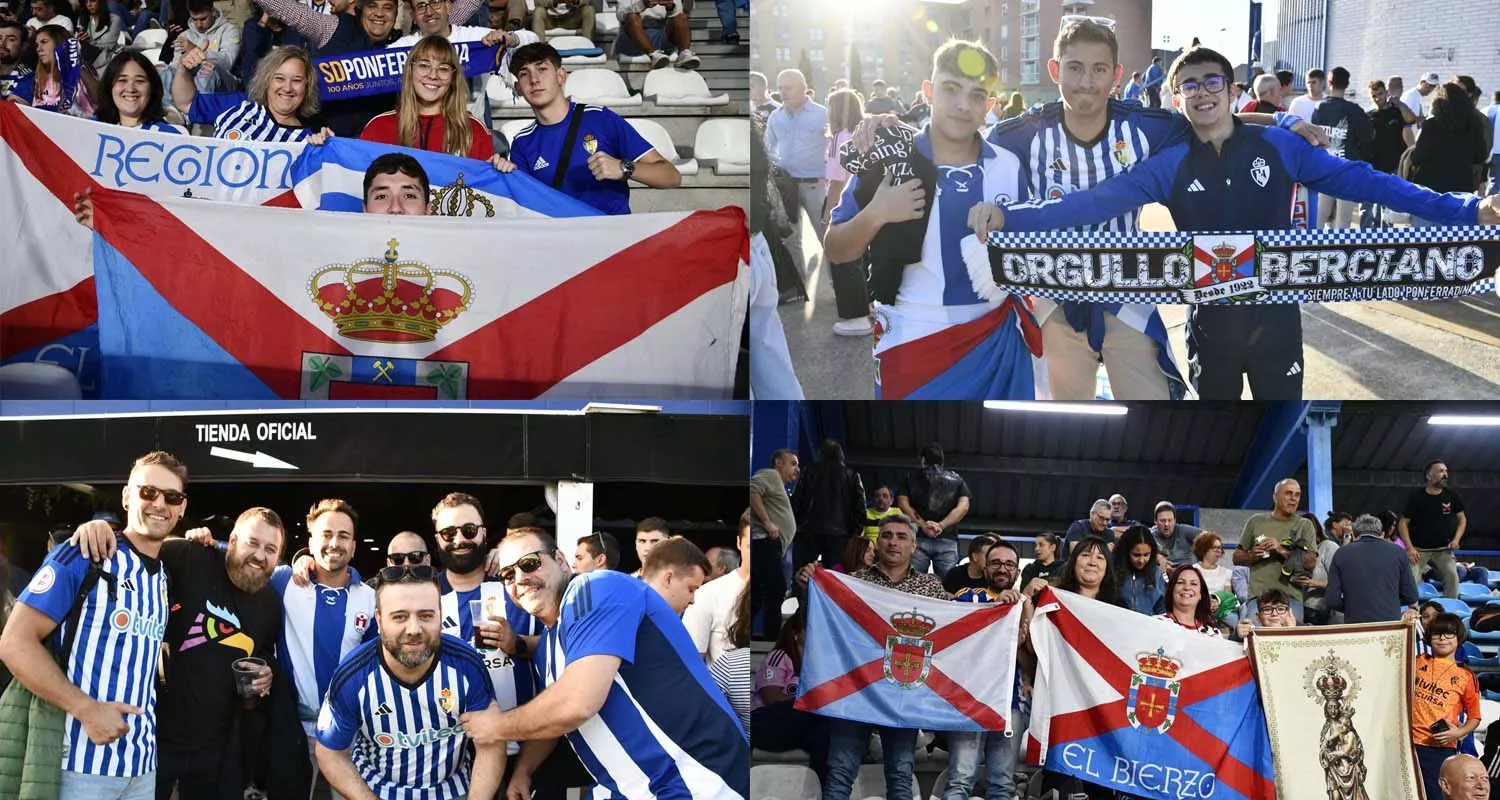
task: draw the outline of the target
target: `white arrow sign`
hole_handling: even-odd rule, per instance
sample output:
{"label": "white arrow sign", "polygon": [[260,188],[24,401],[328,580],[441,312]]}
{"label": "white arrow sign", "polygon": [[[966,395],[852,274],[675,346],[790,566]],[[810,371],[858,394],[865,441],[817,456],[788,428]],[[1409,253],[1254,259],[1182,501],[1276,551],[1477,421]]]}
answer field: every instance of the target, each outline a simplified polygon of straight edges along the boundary
{"label": "white arrow sign", "polygon": [[210,455],[251,464],[255,468],[274,468],[295,470],[300,469],[295,465],[283,461],[258,450],[252,454],[215,446],[210,449]]}

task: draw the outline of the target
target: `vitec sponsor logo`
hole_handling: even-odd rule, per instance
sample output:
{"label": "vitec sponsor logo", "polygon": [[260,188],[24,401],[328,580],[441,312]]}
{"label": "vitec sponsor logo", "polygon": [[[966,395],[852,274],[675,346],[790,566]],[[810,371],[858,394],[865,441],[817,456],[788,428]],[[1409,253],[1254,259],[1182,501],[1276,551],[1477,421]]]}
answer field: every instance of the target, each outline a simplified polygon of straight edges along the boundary
{"label": "vitec sponsor logo", "polygon": [[160,621],[140,617],[128,609],[121,608],[111,612],[109,618],[110,626],[116,631],[124,634],[140,636],[159,641],[164,637],[165,623]]}
{"label": "vitec sponsor logo", "polygon": [[461,724],[445,728],[425,729],[414,734],[399,732],[390,733],[384,732],[377,733],[372,737],[375,743],[381,747],[405,749],[423,747],[447,738],[464,735],[464,730]]}

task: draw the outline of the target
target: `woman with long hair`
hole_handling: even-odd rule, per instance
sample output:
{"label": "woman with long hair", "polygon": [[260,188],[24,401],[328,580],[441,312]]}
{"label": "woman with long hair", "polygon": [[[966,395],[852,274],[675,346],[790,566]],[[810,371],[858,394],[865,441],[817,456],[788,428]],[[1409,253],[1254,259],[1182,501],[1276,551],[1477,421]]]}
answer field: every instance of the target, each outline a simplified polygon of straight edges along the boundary
{"label": "woman with long hair", "polygon": [[1204,634],[1217,637],[1223,636],[1217,620],[1211,611],[1210,593],[1205,588],[1204,575],[1193,565],[1180,565],[1172,570],[1166,584],[1168,600],[1168,609],[1157,617]]}
{"label": "woman with long hair", "polygon": [[1124,605],[1119,599],[1118,580],[1110,561],[1110,545],[1105,539],[1095,536],[1086,536],[1073,546],[1071,554],[1055,584],[1057,588],[1073,592],[1085,597],[1117,605]]}
{"label": "woman with long hair", "polygon": [[772,752],[784,752],[801,749],[809,753],[809,765],[822,781],[826,773],[828,744],[827,718],[795,709],[794,704],[797,695],[806,633],[805,608],[799,608],[782,626],[776,644],[754,675],[750,731],[756,748]]}
{"label": "woman with long hair", "polygon": [[110,10],[107,0],[84,0],[82,15],[77,26],[76,39],[82,43],[86,57],[91,56],[92,67],[97,70],[104,70],[113,58],[122,49],[119,40],[123,22],[119,15]]}
{"label": "woman with long hair", "polygon": [[740,593],[736,605],[735,615],[728,625],[726,632],[732,648],[719,655],[710,666],[710,673],[730,704],[745,729],[749,730],[752,689],[751,677],[750,624],[751,616],[748,585]]}
{"label": "woman with long hair", "polygon": [[[318,116],[319,98],[310,55],[306,49],[295,46],[280,46],[263,55],[241,101],[213,115],[214,137],[269,142],[307,142],[321,145],[333,131],[323,126]],[[203,50],[193,49],[183,55],[180,67],[174,71],[171,89],[173,104],[191,119],[197,116],[191,109],[198,95],[192,72],[203,60]]]}
{"label": "woman with long hair", "polygon": [[876,560],[875,543],[864,535],[850,537],[844,551],[842,563],[832,566],[833,569],[840,572],[851,573],[873,566]]}
{"label": "woman with long hair", "polygon": [[94,109],[91,83],[94,74],[82,61],[81,44],[64,28],[58,25],[44,25],[35,34],[36,67],[31,79],[31,107],[84,117],[92,116]]}
{"label": "woman with long hair", "polygon": [[457,53],[451,43],[441,35],[423,36],[412,49],[405,63],[403,79],[396,110],[380,114],[369,121],[360,135],[360,139],[488,161],[494,154],[493,140],[488,129],[468,112],[468,88]]}
{"label": "woman with long hair", "polygon": [[1157,542],[1149,529],[1142,525],[1133,525],[1123,533],[1115,547],[1113,554],[1115,571],[1120,580],[1119,595],[1125,606],[1141,614],[1156,615],[1164,613],[1166,609],[1166,587],[1159,565],[1159,552]]}
{"label": "woman with long hair", "polygon": [[1035,557],[1021,573],[1019,585],[1023,594],[1030,597],[1046,586],[1048,582],[1061,573],[1063,565],[1058,558],[1062,545],[1062,539],[1052,532],[1041,532],[1035,538],[1034,547]]}
{"label": "woman with long hair", "polygon": [[[820,233],[826,231],[834,208],[839,202],[851,174],[842,168],[840,157],[841,147],[851,139],[855,129],[864,118],[865,112],[863,101],[859,93],[851,89],[839,89],[828,96],[829,135],[825,174],[828,182],[828,189],[822,212]],[[833,327],[834,334],[844,336],[867,336],[871,335],[870,301],[866,287],[865,270],[862,261],[843,264],[829,264],[829,272],[834,291],[838,318]]]}
{"label": "woman with long hair", "polygon": [[[1476,189],[1475,168],[1488,162],[1489,150],[1483,116],[1475,113],[1473,101],[1461,84],[1449,82],[1435,90],[1430,115],[1422,123],[1417,140],[1409,158],[1413,168],[1411,182],[1438,192],[1472,192]],[[1414,216],[1411,221],[1412,226],[1429,226],[1437,224]]]}
{"label": "woman with long hair", "polygon": [[1026,108],[1020,91],[1013,91],[1010,96],[1004,111],[1003,119],[1008,119],[1020,116],[1025,112]]}
{"label": "woman with long hair", "polygon": [[123,51],[110,60],[101,77],[101,91],[95,120],[109,124],[169,133],[186,134],[184,128],[164,121],[163,104],[164,89],[160,76],[151,61],[138,51]]}

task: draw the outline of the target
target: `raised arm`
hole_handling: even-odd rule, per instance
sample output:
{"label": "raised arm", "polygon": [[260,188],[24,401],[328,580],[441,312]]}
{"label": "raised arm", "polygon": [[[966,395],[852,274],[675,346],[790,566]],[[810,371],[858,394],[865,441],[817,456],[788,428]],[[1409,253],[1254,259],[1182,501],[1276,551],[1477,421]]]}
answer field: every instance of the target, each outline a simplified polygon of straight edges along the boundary
{"label": "raised arm", "polygon": [[1102,222],[1131,211],[1151,202],[1168,203],[1171,193],[1172,177],[1186,152],[1185,145],[1158,154],[1137,164],[1135,168],[1104,181],[1091,189],[1069,193],[1060,198],[1008,206],[1004,210],[1004,231],[1052,230]]}
{"label": "raised arm", "polygon": [[1343,159],[1294,139],[1282,138],[1277,148],[1290,147],[1292,156],[1288,161],[1296,172],[1294,179],[1318,191],[1344,200],[1377,203],[1396,210],[1432,220],[1459,225],[1473,225],[1481,223],[1481,200],[1475,196],[1457,193],[1441,194],[1410,183],[1397,176],[1377,171],[1368,163]]}
{"label": "raised arm", "polygon": [[[319,13],[296,0],[257,0],[258,4],[273,17],[292,27],[320,47],[324,46],[331,38],[337,27],[339,15]],[[469,6],[470,16],[478,8],[474,0],[462,0],[453,4],[453,11],[455,15],[459,13],[461,5]],[[467,19],[455,16],[454,19]]]}

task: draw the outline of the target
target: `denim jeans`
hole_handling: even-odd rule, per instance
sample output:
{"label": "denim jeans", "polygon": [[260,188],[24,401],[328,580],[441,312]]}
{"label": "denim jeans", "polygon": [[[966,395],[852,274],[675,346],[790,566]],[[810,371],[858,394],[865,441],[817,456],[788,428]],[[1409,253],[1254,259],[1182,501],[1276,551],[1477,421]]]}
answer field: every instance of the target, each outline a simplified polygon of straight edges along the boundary
{"label": "denim jeans", "polygon": [[954,538],[939,537],[935,538],[919,535],[917,541],[917,546],[911,561],[911,568],[918,572],[927,572],[930,564],[938,578],[942,579],[959,561],[958,542]]}
{"label": "denim jeans", "polygon": [[125,778],[94,775],[62,770],[59,800],[155,800],[156,773],[152,772],[133,778]]}
{"label": "denim jeans", "polygon": [[1014,768],[1019,735],[1007,736],[1000,732],[982,733],[949,733],[949,780],[946,788],[938,787],[944,800],[966,800],[977,795],[974,790],[982,749],[987,770],[986,790],[981,795],[988,800],[1015,800]]}
{"label": "denim jeans", "polygon": [[726,36],[737,35],[736,6],[735,0],[714,0],[718,16],[722,29],[722,35]]}
{"label": "denim jeans", "polygon": [[1491,155],[1489,170],[1490,172],[1487,186],[1486,195],[1494,195],[1500,192],[1500,153],[1496,153]]}
{"label": "denim jeans", "polygon": [[884,762],[887,800],[912,800],[915,794],[914,775],[915,753],[918,731],[914,729],[902,729],[881,727],[839,719],[829,719],[829,744],[827,776],[824,782],[823,800],[849,800],[871,732],[877,730],[881,737]]}

